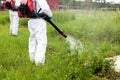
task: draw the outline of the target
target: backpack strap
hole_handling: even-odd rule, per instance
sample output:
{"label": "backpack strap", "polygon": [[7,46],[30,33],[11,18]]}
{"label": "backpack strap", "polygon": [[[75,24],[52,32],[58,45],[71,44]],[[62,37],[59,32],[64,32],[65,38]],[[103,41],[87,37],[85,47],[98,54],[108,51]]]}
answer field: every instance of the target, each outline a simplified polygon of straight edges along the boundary
{"label": "backpack strap", "polygon": [[36,0],[34,0],[34,10],[37,14],[37,5]]}

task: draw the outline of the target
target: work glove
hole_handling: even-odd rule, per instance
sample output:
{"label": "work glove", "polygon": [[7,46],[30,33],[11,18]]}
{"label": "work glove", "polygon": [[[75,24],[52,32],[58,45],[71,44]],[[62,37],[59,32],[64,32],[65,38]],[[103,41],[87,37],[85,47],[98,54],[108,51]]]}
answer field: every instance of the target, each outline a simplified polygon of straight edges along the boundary
{"label": "work glove", "polygon": [[39,15],[33,10],[32,12],[31,10],[32,18],[39,18]]}
{"label": "work glove", "polygon": [[43,13],[38,13],[39,17],[45,19],[43,20],[49,21],[51,19],[47,14]]}

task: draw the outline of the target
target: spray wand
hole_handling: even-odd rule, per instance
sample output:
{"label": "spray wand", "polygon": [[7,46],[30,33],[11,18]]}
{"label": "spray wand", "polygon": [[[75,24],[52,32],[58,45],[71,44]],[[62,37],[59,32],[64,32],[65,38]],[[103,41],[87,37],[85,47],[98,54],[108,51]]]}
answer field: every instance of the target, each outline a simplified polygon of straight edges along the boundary
{"label": "spray wand", "polygon": [[39,12],[37,13],[39,17],[41,17],[53,26],[64,38],[67,38],[67,36],[62,30],[57,27],[57,25],[54,25],[56,24],[51,21],[50,17],[47,17],[49,16],[44,13],[39,14],[39,13],[42,9],[41,8],[37,11]]}
{"label": "spray wand", "polygon": [[67,38],[67,35],[61,30],[49,19],[46,21],[51,24],[61,35],[65,38]]}
{"label": "spray wand", "polygon": [[62,30],[57,27],[57,25],[54,25],[56,24],[52,22],[50,18],[51,17],[47,17],[49,16],[44,13],[39,14],[37,15],[42,18],[52,25],[64,38],[67,38],[67,36]]}

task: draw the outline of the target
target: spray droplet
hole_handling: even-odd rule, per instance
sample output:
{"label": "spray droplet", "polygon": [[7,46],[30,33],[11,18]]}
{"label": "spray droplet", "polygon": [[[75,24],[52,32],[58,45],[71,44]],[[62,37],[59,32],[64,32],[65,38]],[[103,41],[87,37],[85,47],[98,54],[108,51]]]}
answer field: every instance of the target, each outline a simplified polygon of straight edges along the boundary
{"label": "spray droplet", "polygon": [[78,52],[80,55],[83,51],[83,45],[81,41],[80,40],[76,40],[75,38],[71,36],[67,36],[66,40],[70,45],[70,49],[72,50],[76,50],[74,49],[78,50]]}

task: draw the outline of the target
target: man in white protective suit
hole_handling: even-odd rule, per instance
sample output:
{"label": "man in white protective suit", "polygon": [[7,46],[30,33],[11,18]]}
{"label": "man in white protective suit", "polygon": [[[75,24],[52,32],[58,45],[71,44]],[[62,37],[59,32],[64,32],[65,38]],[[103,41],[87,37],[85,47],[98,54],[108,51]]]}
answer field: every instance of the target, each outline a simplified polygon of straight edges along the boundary
{"label": "man in white protective suit", "polygon": [[[16,36],[18,35],[18,32],[19,20],[17,9],[17,8],[20,4],[20,0],[13,0],[14,1],[14,9],[9,9],[10,23],[10,34]],[[12,1],[12,0],[5,0],[9,2]]]}
{"label": "man in white protective suit", "polygon": [[[33,63],[34,61],[36,65],[43,64],[45,63],[45,56],[47,44],[47,40],[46,27],[46,21],[44,19],[40,18],[30,18],[28,22],[28,26],[30,34],[29,39],[29,53],[30,59]],[[34,10],[37,14],[38,12],[40,13],[44,13],[51,18],[52,17],[52,13],[50,9],[49,5],[48,5],[46,0],[33,0],[34,8]],[[25,3],[26,0],[22,0],[24,3],[22,4],[26,4]]]}

